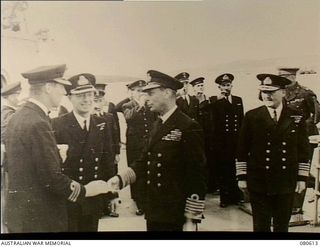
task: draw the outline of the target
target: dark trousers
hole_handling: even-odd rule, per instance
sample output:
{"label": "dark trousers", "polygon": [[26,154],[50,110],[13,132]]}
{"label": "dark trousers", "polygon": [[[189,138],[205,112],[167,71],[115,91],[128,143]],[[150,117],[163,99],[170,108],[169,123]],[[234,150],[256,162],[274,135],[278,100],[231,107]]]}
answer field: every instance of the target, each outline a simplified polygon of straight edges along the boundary
{"label": "dark trousers", "polygon": [[172,223],[162,222],[158,222],[148,221],[147,219],[147,231],[182,231],[183,229],[183,223]]}
{"label": "dark trousers", "polygon": [[294,193],[288,194],[272,195],[268,195],[250,192],[250,201],[252,209],[253,221],[254,232],[271,232],[271,219],[273,224],[273,232],[288,232],[288,226],[292,210]]}
{"label": "dark trousers", "polygon": [[235,204],[239,202],[241,198],[241,192],[238,187],[237,185],[236,174],[235,165],[234,161],[220,161],[217,164],[218,177],[220,189],[220,201],[221,203],[230,204]]}
{"label": "dark trousers", "polygon": [[82,215],[81,210],[82,209],[74,207],[74,210],[70,210],[70,208],[68,208],[68,232],[97,232],[98,230],[99,216],[95,215]]}

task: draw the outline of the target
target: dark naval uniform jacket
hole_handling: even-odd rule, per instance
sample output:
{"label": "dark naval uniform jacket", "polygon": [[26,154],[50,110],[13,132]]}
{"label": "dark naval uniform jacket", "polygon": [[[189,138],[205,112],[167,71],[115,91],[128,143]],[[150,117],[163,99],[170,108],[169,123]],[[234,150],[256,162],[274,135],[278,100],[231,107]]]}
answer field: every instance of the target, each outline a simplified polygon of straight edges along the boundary
{"label": "dark naval uniform jacket", "polygon": [[287,105],[291,108],[296,110],[303,115],[306,120],[307,128],[307,132],[308,136],[318,134],[318,131],[316,125],[320,120],[320,106],[315,93],[311,90],[307,88],[302,86],[297,82],[295,84],[290,86],[286,87],[286,94],[285,98]]}
{"label": "dark naval uniform jacket", "polygon": [[6,209],[8,224],[8,228],[11,233],[26,232],[62,232],[67,231],[67,214],[66,205],[67,199],[80,202],[85,196],[85,189],[63,174],[60,166],[61,160],[49,118],[39,106],[31,102],[27,102],[13,115],[7,129],[6,150],[8,161],[9,191],[7,200]]}
{"label": "dark naval uniform jacket", "polygon": [[198,121],[199,115],[199,100],[194,96],[188,95],[190,100],[189,104],[188,104],[187,100],[182,97],[177,98],[176,102],[181,111],[183,112],[192,119]]}
{"label": "dark naval uniform jacket", "polygon": [[231,95],[231,99],[232,97],[231,103],[224,98],[220,99],[217,99],[217,96],[210,97],[211,106],[212,122],[211,129],[213,138],[211,144],[213,148],[215,155],[221,159],[228,159],[233,157],[226,157],[225,152],[230,153],[234,158],[237,141],[238,136],[242,122],[244,114],[242,99],[240,97]]}
{"label": "dark naval uniform jacket", "polygon": [[248,191],[268,195],[273,195],[289,193],[293,193],[295,189],[297,180],[305,180],[309,174],[308,146],[308,142],[305,122],[302,116],[296,111],[289,108],[284,105],[279,119],[277,124],[272,120],[266,106],[262,106],[246,113],[241,130],[239,140],[237,155],[237,175],[239,180],[247,180]]}
{"label": "dark naval uniform jacket", "polygon": [[[67,157],[65,161],[62,165],[62,172],[83,185],[84,185],[94,180],[104,180],[106,181],[116,173],[114,163],[114,151],[112,145],[112,137],[110,134],[106,121],[102,118],[92,115],[90,117],[89,131],[85,132],[79,124],[73,112],[71,112],[53,120],[53,128],[58,144],[66,144],[70,146],[67,152]],[[94,197],[86,198],[79,204],[69,204],[68,207],[69,211],[75,210],[81,206],[82,215],[91,215],[102,216],[105,205],[105,195],[99,195]]]}
{"label": "dark naval uniform jacket", "polygon": [[206,163],[203,140],[203,133],[201,128],[198,123],[192,120],[177,108],[172,115],[161,125],[153,129],[149,142],[140,160],[134,164],[133,169],[137,176],[137,178],[142,177],[144,181],[146,194],[145,199],[145,218],[149,221],[156,222],[175,223],[183,223],[187,214],[192,218],[201,220],[202,213],[204,206],[204,198],[206,191],[206,185],[204,168]]}
{"label": "dark naval uniform jacket", "polygon": [[127,140],[127,157],[129,166],[133,162],[140,157],[143,149],[147,143],[152,127],[152,123],[156,120],[156,113],[150,111],[149,107],[147,105],[140,107],[138,103],[134,100],[130,100],[122,105],[122,111],[126,120],[127,126],[126,136]]}

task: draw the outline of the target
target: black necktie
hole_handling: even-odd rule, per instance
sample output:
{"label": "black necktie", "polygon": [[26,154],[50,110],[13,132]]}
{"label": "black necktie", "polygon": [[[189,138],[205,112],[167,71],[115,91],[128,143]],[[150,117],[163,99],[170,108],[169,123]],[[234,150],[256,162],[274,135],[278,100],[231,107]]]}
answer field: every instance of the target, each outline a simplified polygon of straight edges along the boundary
{"label": "black necktie", "polygon": [[274,108],[273,115],[273,120],[276,124],[277,122],[277,113],[275,109]]}
{"label": "black necktie", "polygon": [[84,124],[83,131],[86,132],[87,132],[87,126],[86,122],[88,121],[84,120]]}

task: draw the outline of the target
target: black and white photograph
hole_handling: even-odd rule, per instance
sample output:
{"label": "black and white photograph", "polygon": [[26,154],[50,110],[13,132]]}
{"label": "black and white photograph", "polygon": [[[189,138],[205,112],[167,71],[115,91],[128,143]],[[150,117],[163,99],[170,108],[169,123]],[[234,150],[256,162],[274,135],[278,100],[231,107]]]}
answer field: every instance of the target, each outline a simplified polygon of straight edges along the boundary
{"label": "black and white photograph", "polygon": [[42,238],[43,234],[50,234],[51,239],[62,237],[107,239],[109,235],[121,239],[121,234],[136,234],[142,239],[155,235],[157,239],[178,238],[213,239],[218,234],[224,237],[254,239],[261,234],[267,234],[268,239],[302,236],[313,240],[320,231],[320,30],[320,0],[170,0],[166,1],[142,0],[109,1],[1,1],[1,237],[8,238],[21,234]]}

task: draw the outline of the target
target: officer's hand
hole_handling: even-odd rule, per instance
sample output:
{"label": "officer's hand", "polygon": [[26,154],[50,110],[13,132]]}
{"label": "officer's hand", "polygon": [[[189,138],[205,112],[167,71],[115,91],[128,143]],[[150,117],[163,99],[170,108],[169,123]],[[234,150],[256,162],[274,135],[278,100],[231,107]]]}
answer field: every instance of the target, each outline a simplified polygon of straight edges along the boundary
{"label": "officer's hand", "polygon": [[101,180],[95,180],[90,182],[84,186],[86,190],[86,197],[90,197],[95,196],[101,194],[107,193],[112,190],[111,189],[105,181]]}
{"label": "officer's hand", "polygon": [[107,181],[107,185],[109,189],[110,187],[110,191],[116,192],[116,191],[120,190],[120,180],[118,176],[115,176],[111,178]]}
{"label": "officer's hand", "polygon": [[243,181],[242,180],[238,181],[238,186],[241,191],[245,193],[247,193],[247,181]]}
{"label": "officer's hand", "polygon": [[66,144],[57,144],[58,150],[59,148],[59,153],[62,160],[62,163],[64,163],[67,157],[67,153],[69,146]]}
{"label": "officer's hand", "polygon": [[120,156],[121,155],[117,154],[116,153],[115,158],[114,164],[118,164],[120,160]]}
{"label": "officer's hand", "polygon": [[299,193],[299,194],[305,190],[306,188],[306,182],[302,181],[297,181],[295,192]]}
{"label": "officer's hand", "polygon": [[196,223],[193,223],[191,219],[187,219],[183,227],[183,231],[197,231],[197,227]]}

